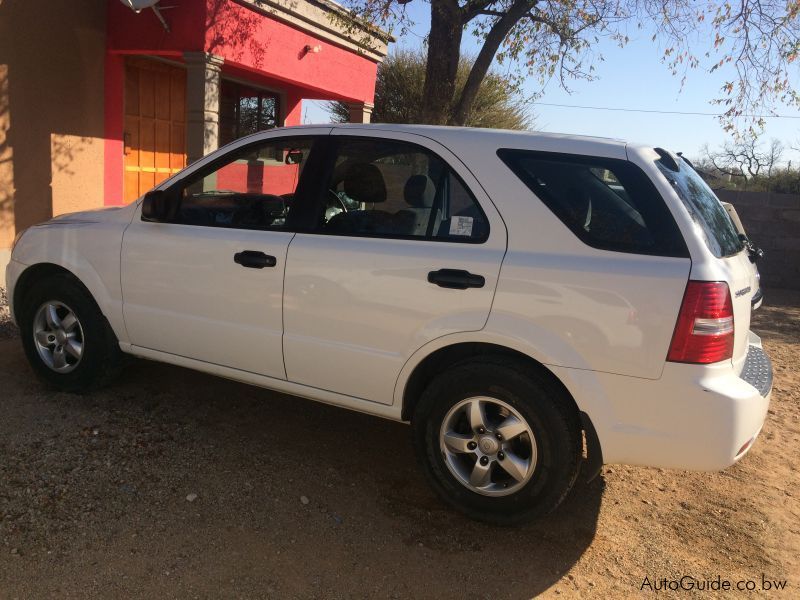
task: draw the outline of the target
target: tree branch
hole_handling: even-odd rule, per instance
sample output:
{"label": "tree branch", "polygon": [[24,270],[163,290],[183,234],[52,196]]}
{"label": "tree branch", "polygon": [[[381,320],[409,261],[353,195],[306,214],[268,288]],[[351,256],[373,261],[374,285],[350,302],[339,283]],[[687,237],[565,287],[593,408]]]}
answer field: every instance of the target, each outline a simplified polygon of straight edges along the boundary
{"label": "tree branch", "polygon": [[466,23],[481,14],[486,14],[482,12],[490,9],[488,8],[497,2],[496,0],[471,0],[461,7],[462,22]]}
{"label": "tree branch", "polygon": [[473,65],[461,94],[455,106],[452,119],[452,125],[463,125],[466,121],[478,90],[480,83],[484,78],[500,46],[514,26],[534,7],[539,0],[515,0],[506,12],[495,21],[485,38],[484,43]]}

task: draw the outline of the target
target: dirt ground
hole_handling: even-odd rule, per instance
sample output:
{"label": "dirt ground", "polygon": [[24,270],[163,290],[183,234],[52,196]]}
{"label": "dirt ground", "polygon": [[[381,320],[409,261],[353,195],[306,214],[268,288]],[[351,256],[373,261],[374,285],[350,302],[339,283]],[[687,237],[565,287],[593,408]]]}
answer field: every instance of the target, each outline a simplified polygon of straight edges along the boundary
{"label": "dirt ground", "polygon": [[800,438],[800,292],[769,291],[754,324],[775,364],[775,386],[769,418],[754,449],[736,466],[716,475],[610,465],[591,484],[581,480],[563,506],[548,518],[520,528],[498,528],[472,522],[444,507],[432,494],[416,466],[406,426],[163,365],[136,361],[111,388],[84,397],[50,392],[34,379],[11,327],[0,325],[0,598],[212,598],[502,598],[654,595],[642,582],[684,577],[737,582],[788,579],[787,589],[773,597],[800,597],[800,496],[797,463]]}

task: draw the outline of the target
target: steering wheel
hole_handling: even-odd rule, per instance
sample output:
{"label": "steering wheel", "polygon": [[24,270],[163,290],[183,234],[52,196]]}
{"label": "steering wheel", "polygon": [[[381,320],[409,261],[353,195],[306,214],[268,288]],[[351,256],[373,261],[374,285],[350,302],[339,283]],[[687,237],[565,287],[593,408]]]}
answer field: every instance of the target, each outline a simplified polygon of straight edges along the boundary
{"label": "steering wheel", "polygon": [[324,219],[325,223],[329,222],[335,216],[348,210],[344,203],[337,193],[333,190],[329,188],[328,192],[330,196],[325,210]]}
{"label": "steering wheel", "polygon": [[268,227],[272,227],[284,224],[289,211],[289,207],[286,198],[281,195],[264,194],[259,204],[261,209],[264,226]]}

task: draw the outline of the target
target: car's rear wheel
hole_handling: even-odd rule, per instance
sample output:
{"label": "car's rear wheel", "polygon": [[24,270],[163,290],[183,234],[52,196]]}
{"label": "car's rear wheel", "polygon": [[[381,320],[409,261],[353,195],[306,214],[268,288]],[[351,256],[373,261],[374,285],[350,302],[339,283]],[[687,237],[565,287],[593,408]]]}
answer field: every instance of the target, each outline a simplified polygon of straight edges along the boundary
{"label": "car's rear wheel", "polygon": [[417,454],[434,489],[445,501],[473,518],[501,524],[513,524],[547,513],[556,508],[569,492],[578,474],[582,450],[581,428],[577,411],[563,389],[542,372],[500,357],[487,357],[460,363],[436,377],[425,390],[416,408],[412,423]]}
{"label": "car's rear wheel", "polygon": [[22,339],[27,358],[37,375],[47,383],[62,390],[74,392],[86,391],[101,386],[117,373],[121,360],[121,353],[116,339],[101,311],[85,287],[73,277],[67,274],[58,274],[34,283],[23,295],[18,310]]}

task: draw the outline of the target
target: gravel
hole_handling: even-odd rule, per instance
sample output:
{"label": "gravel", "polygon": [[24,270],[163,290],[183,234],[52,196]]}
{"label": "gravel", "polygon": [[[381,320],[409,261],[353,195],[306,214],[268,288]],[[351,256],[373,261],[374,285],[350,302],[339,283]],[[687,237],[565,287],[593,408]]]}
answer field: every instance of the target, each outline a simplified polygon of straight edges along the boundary
{"label": "gravel", "polygon": [[4,287],[0,287],[0,339],[10,339],[18,336],[18,330],[11,318],[10,310],[8,306],[8,300],[6,291]]}
{"label": "gravel", "polygon": [[709,580],[789,579],[790,590],[800,584],[800,472],[794,467],[800,434],[800,293],[769,293],[753,322],[775,364],[775,386],[768,420],[754,449],[737,465],[721,473],[694,473],[618,465],[604,467],[601,477],[589,483],[581,476],[572,494],[553,515],[520,528],[497,528],[468,520],[442,504],[428,488],[414,458],[407,426],[165,365],[136,360],[108,389],[80,396],[49,391],[32,376],[17,339],[0,341],[0,598],[217,598],[424,598],[631,597],[641,593],[642,582],[687,575]]}

